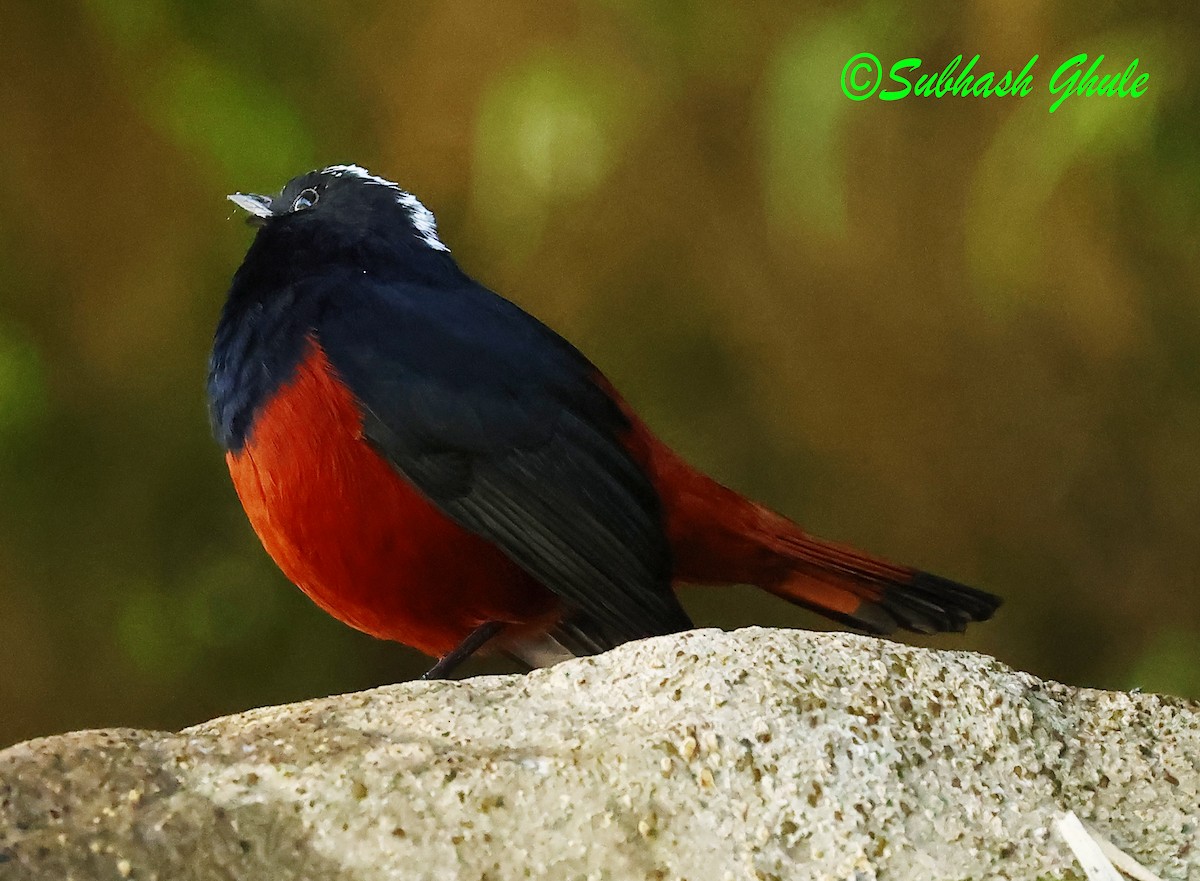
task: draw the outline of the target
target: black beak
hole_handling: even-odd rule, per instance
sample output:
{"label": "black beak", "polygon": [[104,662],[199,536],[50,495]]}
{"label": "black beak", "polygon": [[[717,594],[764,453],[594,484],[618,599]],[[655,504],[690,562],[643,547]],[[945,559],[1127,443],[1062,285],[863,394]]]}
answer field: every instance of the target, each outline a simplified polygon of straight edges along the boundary
{"label": "black beak", "polygon": [[226,197],[248,213],[247,222],[256,226],[262,226],[267,220],[273,216],[271,197],[257,194],[234,193]]}

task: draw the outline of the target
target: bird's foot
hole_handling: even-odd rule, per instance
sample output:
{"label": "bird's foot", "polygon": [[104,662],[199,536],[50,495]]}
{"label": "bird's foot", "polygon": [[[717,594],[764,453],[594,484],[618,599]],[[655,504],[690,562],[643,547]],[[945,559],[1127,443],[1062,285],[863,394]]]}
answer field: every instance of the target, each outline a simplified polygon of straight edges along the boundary
{"label": "bird's foot", "polygon": [[450,652],[438,660],[426,673],[421,676],[421,680],[429,680],[446,679],[463,662],[499,633],[504,627],[503,622],[489,621],[476,628],[457,646]]}

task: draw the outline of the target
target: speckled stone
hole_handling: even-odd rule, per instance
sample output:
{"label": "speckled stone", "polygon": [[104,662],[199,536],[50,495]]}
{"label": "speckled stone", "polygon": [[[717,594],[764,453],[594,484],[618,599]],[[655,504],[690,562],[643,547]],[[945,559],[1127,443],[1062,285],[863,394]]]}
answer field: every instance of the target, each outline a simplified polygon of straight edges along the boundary
{"label": "speckled stone", "polygon": [[126,730],[89,731],[31,741],[0,752],[0,880],[19,879],[488,879],[832,879],[916,881],[1080,878],[1081,873],[1052,826],[1057,813],[1070,809],[1164,879],[1200,880],[1200,705],[1175,699],[1070,688],[1015,672],[983,655],[923,650],[852,635],[752,629],[729,634],[710,630],[647,641],[533,674],[437,683],[410,683],[226,717],[175,734]]}

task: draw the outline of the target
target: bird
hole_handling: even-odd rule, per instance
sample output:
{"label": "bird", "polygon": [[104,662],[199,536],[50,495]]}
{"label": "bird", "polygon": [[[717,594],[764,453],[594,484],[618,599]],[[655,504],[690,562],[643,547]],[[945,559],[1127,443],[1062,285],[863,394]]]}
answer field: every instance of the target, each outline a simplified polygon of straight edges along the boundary
{"label": "bird", "polygon": [[675,592],[681,584],[748,584],[867,634],[956,632],[992,616],[1002,601],[993,594],[810,535],[793,521],[695,469],[659,439],[593,363],[549,326],[463,272],[439,236],[434,215],[413,194],[357,165],[333,165],[294,177],[277,195],[230,194],[257,231],[230,285],[215,332],[206,378],[210,420],[249,522],[282,573],[327,613],[368,635],[412,646],[435,660],[425,678],[445,678],[475,652],[502,652],[532,668],[602,652],[629,641],[684,631],[694,626]]}

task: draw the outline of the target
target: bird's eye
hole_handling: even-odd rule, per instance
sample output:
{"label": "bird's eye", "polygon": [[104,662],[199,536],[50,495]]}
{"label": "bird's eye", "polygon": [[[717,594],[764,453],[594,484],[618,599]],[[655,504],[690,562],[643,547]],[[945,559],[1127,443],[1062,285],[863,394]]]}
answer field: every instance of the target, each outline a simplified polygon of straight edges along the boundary
{"label": "bird's eye", "polygon": [[297,196],[292,206],[292,211],[299,211],[313,207],[317,202],[319,197],[318,192],[313,188],[306,188]]}

